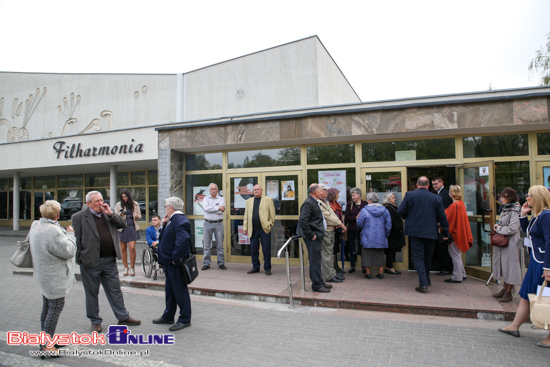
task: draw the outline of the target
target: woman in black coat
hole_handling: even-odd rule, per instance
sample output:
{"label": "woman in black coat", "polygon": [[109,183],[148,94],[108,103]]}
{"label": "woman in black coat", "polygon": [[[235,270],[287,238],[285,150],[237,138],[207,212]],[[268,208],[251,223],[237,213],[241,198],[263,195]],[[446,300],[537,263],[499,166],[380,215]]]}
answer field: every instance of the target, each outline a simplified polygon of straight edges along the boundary
{"label": "woman in black coat", "polygon": [[388,247],[385,251],[386,257],[386,267],[384,272],[390,274],[401,274],[401,272],[394,269],[394,264],[396,257],[396,253],[401,251],[402,247],[405,245],[403,221],[397,210],[395,193],[389,192],[384,195],[382,203],[390,213],[392,224],[391,232],[388,238]]}

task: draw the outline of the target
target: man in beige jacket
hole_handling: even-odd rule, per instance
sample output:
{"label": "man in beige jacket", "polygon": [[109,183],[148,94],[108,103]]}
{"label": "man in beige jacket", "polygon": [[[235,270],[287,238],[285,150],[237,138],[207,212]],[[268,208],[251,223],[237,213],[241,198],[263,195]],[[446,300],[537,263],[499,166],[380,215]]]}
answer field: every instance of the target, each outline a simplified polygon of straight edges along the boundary
{"label": "man in beige jacket", "polygon": [[330,205],[325,200],[327,196],[327,186],[321,183],[322,195],[319,201],[322,212],[327,225],[327,228],[324,234],[323,238],[321,254],[322,257],[321,266],[322,277],[325,282],[341,283],[345,278],[342,276],[337,275],[334,265],[333,253],[335,233],[335,229],[339,228],[346,229],[344,225],[334,212]]}
{"label": "man in beige jacket", "polygon": [[275,219],[275,209],[273,199],[267,196],[263,196],[263,188],[259,185],[255,185],[253,189],[254,197],[247,200],[244,217],[243,228],[243,234],[250,237],[252,263],[253,267],[247,274],[252,274],[260,271],[259,250],[260,243],[261,243],[264,260],[264,268],[266,275],[271,275],[271,237],[270,232],[273,227]]}

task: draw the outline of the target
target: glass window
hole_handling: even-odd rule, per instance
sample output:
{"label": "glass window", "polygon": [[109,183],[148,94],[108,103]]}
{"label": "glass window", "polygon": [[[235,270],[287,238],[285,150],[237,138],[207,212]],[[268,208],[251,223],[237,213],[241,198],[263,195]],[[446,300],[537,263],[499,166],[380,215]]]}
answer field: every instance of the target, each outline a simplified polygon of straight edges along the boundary
{"label": "glass window", "polygon": [[60,220],[70,220],[72,216],[81,210],[84,202],[83,197],[83,190],[79,188],[67,190],[58,190],[57,195],[58,201],[61,205]]}
{"label": "glass window", "polygon": [[[185,204],[184,208],[187,215],[203,215],[204,213],[202,206],[202,199],[209,194],[208,184],[215,183],[218,187],[220,191],[220,195],[223,196],[222,183],[223,178],[222,174],[206,174],[202,175],[186,175],[186,183]],[[226,199],[226,206],[227,204],[227,197]]]}
{"label": "glass window", "polygon": [[111,174],[103,172],[105,173],[97,173],[87,174],[85,175],[85,179],[86,187],[109,187],[110,185],[110,175]]}
{"label": "glass window", "polygon": [[550,133],[539,133],[538,132],[537,137],[538,155],[550,155]]}
{"label": "glass window", "polygon": [[384,195],[388,192],[393,193],[396,199],[396,205],[399,206],[402,200],[402,179],[400,170],[393,172],[366,172],[365,176],[366,188],[366,193],[364,193],[363,197],[366,201],[366,194],[370,192],[375,192],[379,197],[379,203],[383,202]]}
{"label": "glass window", "polygon": [[488,157],[511,156],[516,156],[529,155],[528,146],[528,134],[514,134],[512,135],[486,136],[476,137],[464,137],[463,140],[464,158],[479,158]]}
{"label": "glass window", "polygon": [[54,188],[55,186],[55,176],[36,176],[35,179],[34,183],[34,187],[35,189]]}
{"label": "glass window", "polygon": [[[19,216],[21,220],[30,220],[31,218],[31,206],[32,192],[30,191],[20,191],[20,211]],[[13,194],[10,198],[10,202],[13,201]],[[38,217],[34,219],[38,219],[40,217]]]}
{"label": "glass window", "polygon": [[117,175],[117,186],[125,185],[129,185],[129,172],[118,172]]}
{"label": "glass window", "polygon": [[158,183],[158,171],[156,170],[149,170],[149,185],[157,185]]}
{"label": "glass window", "polygon": [[455,158],[455,138],[447,138],[443,139],[416,140],[404,141],[384,142],[362,143],[362,162],[368,162],[393,161],[414,160],[449,159]]}
{"label": "glass window", "polygon": [[0,190],[8,190],[9,188],[9,179],[7,178],[0,178]]}
{"label": "glass window", "polygon": [[352,200],[349,192],[352,188],[356,186],[356,173],[355,168],[343,168],[339,169],[308,169],[307,174],[308,178],[307,179],[307,183],[308,187],[313,183],[319,183],[319,171],[344,170],[346,171],[346,193],[339,193],[340,197],[339,200],[346,200],[346,203]]}
{"label": "glass window", "polygon": [[[298,183],[298,175],[287,175],[283,176],[265,176],[264,196],[268,192],[273,191],[277,191],[277,195],[273,197],[276,215],[298,215],[298,211],[303,201],[299,196]],[[273,190],[269,190],[271,184],[273,186]]]}
{"label": "glass window", "polygon": [[[270,233],[272,246],[271,247],[271,254],[272,258],[277,257],[277,252],[289,238],[296,234],[296,228],[299,220],[275,220],[274,225]],[[243,220],[237,219],[239,220],[231,220],[231,236],[230,240],[231,246],[231,255],[251,256],[251,252],[250,241],[249,237],[242,234],[243,227]],[[290,258],[299,258],[299,243],[295,240],[290,245]]]}
{"label": "glass window", "polygon": [[[20,188],[18,189],[23,189],[30,190],[32,187],[32,178],[30,177],[24,177],[26,178],[21,177],[20,180]],[[13,180],[10,180],[11,189],[13,189]]]}
{"label": "glass window", "polygon": [[300,165],[300,147],[294,147],[292,148],[272,149],[230,152],[228,154],[228,168],[239,168],[262,167],[283,166]]}
{"label": "glass window", "polygon": [[319,164],[342,163],[355,163],[355,144],[342,144],[344,145],[313,146],[307,147],[307,164]]}
{"label": "glass window", "polygon": [[[255,176],[244,176],[236,178],[236,177],[230,179],[230,185],[231,191],[229,196],[230,202],[228,206],[230,209],[230,215],[244,215],[245,211],[246,204],[246,200],[254,197],[253,192],[253,186],[258,184],[258,178]],[[227,195],[226,198],[226,206],[227,204]]]}
{"label": "glass window", "polygon": [[145,185],[146,183],[146,176],[145,171],[140,171],[138,172],[131,172],[131,185]]}
{"label": "glass window", "polygon": [[62,188],[69,187],[82,187],[84,182],[82,173],[78,175],[62,175],[58,176],[58,187]]}
{"label": "glass window", "polygon": [[8,219],[8,191],[0,191],[0,220],[4,220]]}
{"label": "glass window", "polygon": [[155,185],[154,187],[149,187],[149,202],[148,206],[149,214],[149,221],[151,220],[151,216],[155,214],[158,214],[158,189]]}
{"label": "glass window", "polygon": [[208,153],[206,154],[186,155],[185,159],[187,171],[200,170],[222,169],[222,153]]}
{"label": "glass window", "polygon": [[[531,185],[530,182],[530,166],[528,161],[522,161],[518,162],[495,162],[495,174],[496,192],[497,194],[507,187],[513,188],[516,191],[521,204],[525,203],[526,199],[526,195]],[[501,213],[500,203],[497,202],[497,214]],[[499,200],[497,196],[496,200]]]}

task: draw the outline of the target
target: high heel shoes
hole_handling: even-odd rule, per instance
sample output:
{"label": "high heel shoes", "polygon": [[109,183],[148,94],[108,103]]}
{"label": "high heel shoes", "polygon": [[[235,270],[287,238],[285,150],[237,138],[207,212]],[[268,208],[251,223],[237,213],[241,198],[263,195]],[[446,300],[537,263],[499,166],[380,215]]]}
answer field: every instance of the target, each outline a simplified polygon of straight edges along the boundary
{"label": "high heel shoes", "polygon": [[[43,352],[48,352],[47,356],[48,356],[51,358],[58,358],[62,356],[58,354],[58,348],[54,346],[54,350],[50,350],[44,349],[45,348],[41,345],[39,345],[40,351]],[[41,353],[40,357],[43,361],[45,359],[46,355],[43,353]]]}

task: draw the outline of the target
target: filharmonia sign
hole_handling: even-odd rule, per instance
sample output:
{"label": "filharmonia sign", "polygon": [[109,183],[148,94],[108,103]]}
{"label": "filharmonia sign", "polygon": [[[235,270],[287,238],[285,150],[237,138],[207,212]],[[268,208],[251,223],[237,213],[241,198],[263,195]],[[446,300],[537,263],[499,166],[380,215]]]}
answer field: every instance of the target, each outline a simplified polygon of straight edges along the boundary
{"label": "filharmonia sign", "polygon": [[94,146],[85,148],[81,146],[81,143],[77,143],[69,145],[64,141],[57,141],[52,147],[57,155],[57,159],[63,158],[68,159],[102,156],[131,154],[138,153],[143,153],[144,145],[143,143],[134,144],[134,139],[131,139],[131,143],[111,146],[107,145],[98,147]]}

